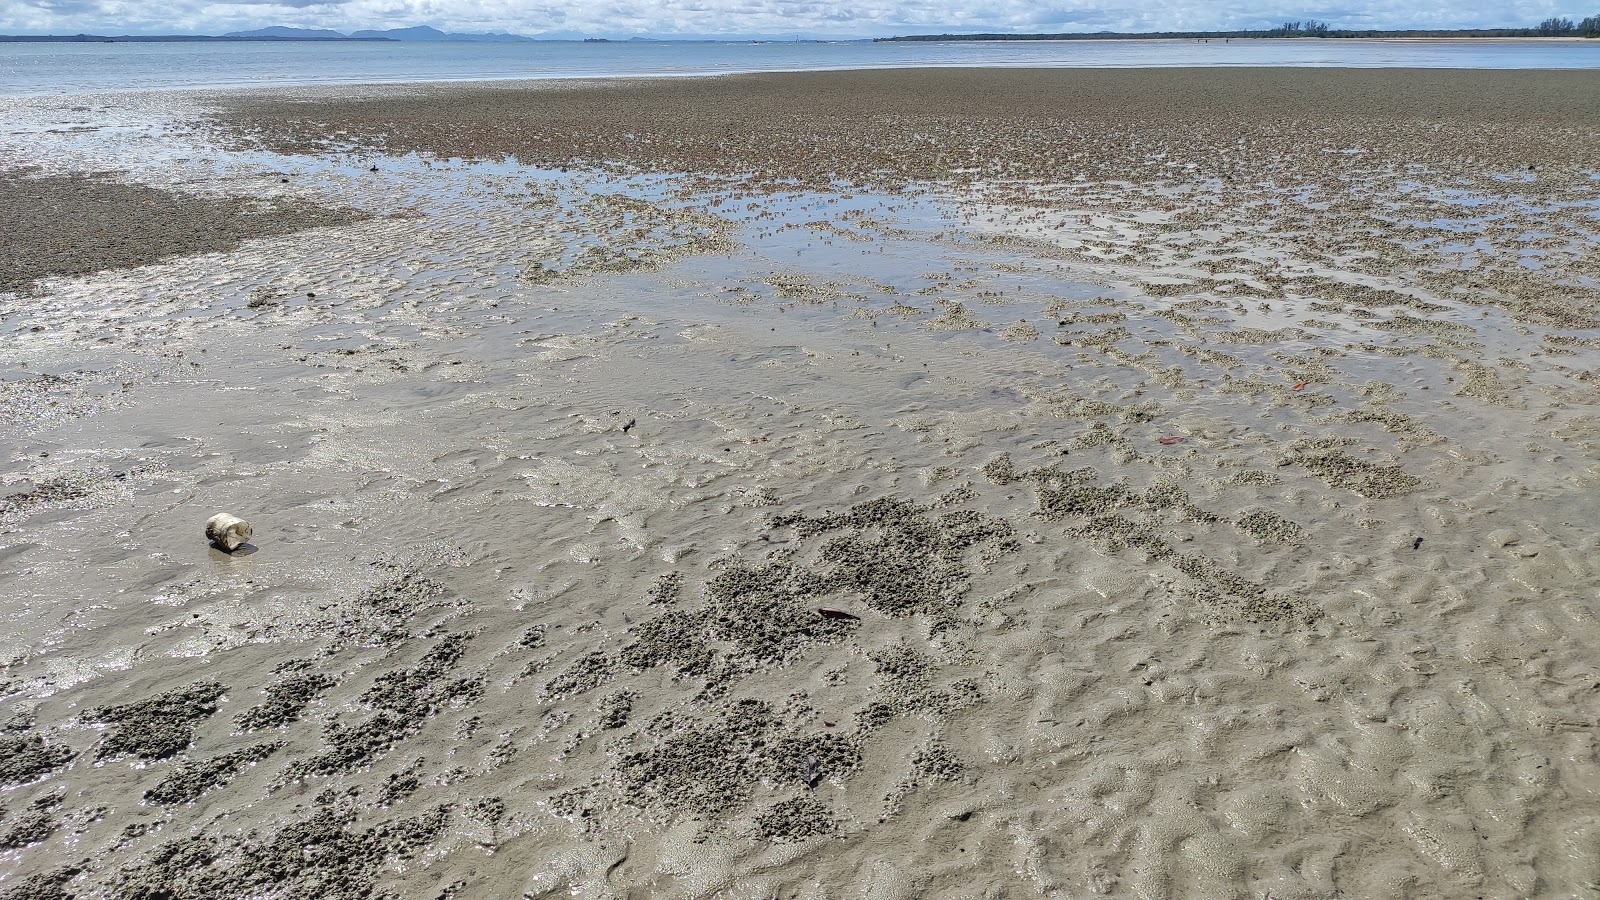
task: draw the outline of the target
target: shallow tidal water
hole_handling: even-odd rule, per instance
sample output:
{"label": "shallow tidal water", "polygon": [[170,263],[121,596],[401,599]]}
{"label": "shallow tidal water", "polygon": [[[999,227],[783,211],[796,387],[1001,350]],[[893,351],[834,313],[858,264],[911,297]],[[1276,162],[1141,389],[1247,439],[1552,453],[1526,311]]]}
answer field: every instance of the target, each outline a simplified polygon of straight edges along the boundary
{"label": "shallow tidal water", "polygon": [[[203,193],[311,199],[370,219],[0,296],[0,419],[9,449],[0,469],[5,857],[0,896],[366,896],[968,897],[972,896],[1579,897],[1600,882],[1596,584],[1597,327],[1453,293],[1426,275],[1479,264],[1516,277],[1594,255],[1594,187],[1539,195],[1517,175],[1467,189],[1416,173],[1372,184],[1400,244],[1434,268],[1385,281],[1360,265],[1392,236],[1338,248],[1311,224],[1317,197],[1212,183],[1078,185],[1030,206],[1007,184],[761,189],[706,176],[547,169],[366,151],[303,157],[221,149],[173,124],[57,135],[48,155],[26,146],[79,112],[38,105],[37,129],[0,147],[3,157]],[[230,556],[205,546],[202,523],[224,509],[253,522],[251,551]]]}
{"label": "shallow tidal water", "polygon": [[1600,47],[1592,41],[1461,41],[1261,40],[874,43],[869,41],[663,42],[408,43],[370,42],[29,44],[0,42],[0,95],[52,95],[161,90],[526,79],[701,76],[736,73],[931,67],[1082,67],[1255,66],[1498,69],[1600,69]]}

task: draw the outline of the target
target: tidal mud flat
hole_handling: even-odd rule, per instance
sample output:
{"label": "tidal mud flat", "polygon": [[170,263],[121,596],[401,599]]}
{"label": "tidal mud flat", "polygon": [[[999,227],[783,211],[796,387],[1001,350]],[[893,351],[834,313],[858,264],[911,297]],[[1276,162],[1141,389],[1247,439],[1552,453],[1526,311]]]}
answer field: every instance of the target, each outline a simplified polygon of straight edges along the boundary
{"label": "tidal mud flat", "polygon": [[[1,897],[1344,897],[1580,897],[1600,884],[1597,488],[1600,484],[1600,110],[1589,73],[1296,70],[1078,71],[939,70],[517,85],[408,86],[128,101],[95,97],[8,101],[5,197],[75,190],[46,221],[168,234],[160,210],[203,210],[204,236],[132,257],[65,255],[0,296],[0,422],[9,448],[0,475]],[[251,520],[253,551],[229,556],[206,547],[201,525],[219,510]]]}

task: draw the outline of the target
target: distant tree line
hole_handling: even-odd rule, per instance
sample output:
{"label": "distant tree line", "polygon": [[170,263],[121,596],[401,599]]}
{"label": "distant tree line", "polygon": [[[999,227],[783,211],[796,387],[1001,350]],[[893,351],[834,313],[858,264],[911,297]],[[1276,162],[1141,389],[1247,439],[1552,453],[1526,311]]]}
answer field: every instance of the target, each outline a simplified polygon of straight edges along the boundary
{"label": "distant tree line", "polygon": [[1101,33],[921,35],[877,39],[883,41],[974,41],[1053,40],[1153,39],[1172,38],[1207,39],[1257,38],[1373,38],[1386,37],[1409,38],[1436,37],[1499,38],[1534,37],[1573,37],[1600,38],[1600,14],[1576,22],[1564,17],[1551,17],[1530,28],[1466,29],[1445,30],[1429,29],[1369,30],[1334,29],[1329,23],[1315,20],[1283,22],[1278,28],[1228,31]]}
{"label": "distant tree line", "polygon": [[1303,23],[1298,21],[1286,22],[1278,29],[1273,29],[1268,32],[1269,36],[1280,37],[1324,37],[1330,35],[1331,29],[1327,23],[1314,20],[1310,20]]}
{"label": "distant tree line", "polygon": [[1553,17],[1540,23],[1536,30],[1541,36],[1570,37],[1574,36],[1591,38],[1600,37],[1600,15],[1586,17],[1575,24],[1571,19]]}

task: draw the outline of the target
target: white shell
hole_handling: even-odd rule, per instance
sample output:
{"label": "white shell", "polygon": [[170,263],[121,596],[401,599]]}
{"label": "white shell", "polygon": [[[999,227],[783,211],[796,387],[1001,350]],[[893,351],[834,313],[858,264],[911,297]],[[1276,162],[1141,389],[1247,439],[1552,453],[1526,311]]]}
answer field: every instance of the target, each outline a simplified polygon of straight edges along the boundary
{"label": "white shell", "polygon": [[226,513],[220,513],[208,519],[205,529],[206,536],[220,548],[230,553],[236,550],[250,539],[253,532],[249,523],[239,517]]}

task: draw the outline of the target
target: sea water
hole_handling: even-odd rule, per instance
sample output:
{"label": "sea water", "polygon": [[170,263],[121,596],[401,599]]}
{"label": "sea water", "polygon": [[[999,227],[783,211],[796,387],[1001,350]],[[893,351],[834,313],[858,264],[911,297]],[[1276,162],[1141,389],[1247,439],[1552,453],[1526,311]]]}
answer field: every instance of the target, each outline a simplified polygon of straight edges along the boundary
{"label": "sea water", "polygon": [[744,72],[921,67],[1152,67],[1181,66],[1426,67],[1489,69],[1600,68],[1600,41],[1419,41],[1215,39],[1211,40],[1120,40],[896,43],[864,41],[680,42],[667,41],[480,43],[325,42],[166,43],[0,43],[0,95],[221,87],[580,77],[677,76]]}

